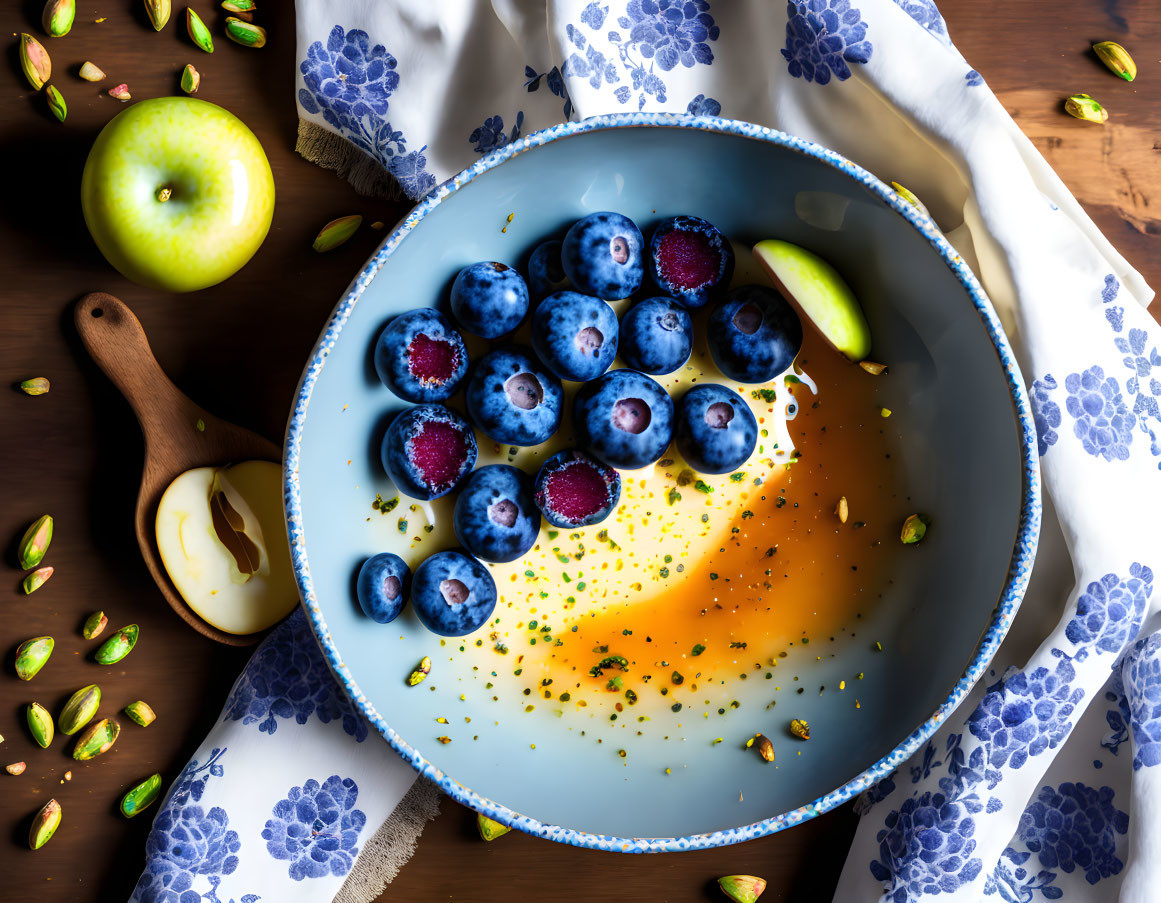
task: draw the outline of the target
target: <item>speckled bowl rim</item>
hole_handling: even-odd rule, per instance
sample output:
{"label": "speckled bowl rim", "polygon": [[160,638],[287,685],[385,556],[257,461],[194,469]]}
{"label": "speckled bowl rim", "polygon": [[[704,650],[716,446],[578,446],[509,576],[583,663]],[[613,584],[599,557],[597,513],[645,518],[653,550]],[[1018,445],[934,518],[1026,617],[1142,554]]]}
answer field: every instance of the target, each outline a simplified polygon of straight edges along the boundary
{"label": "speckled bowl rim", "polygon": [[[939,727],[985,671],[1013,621],[1028,585],[1038,539],[1042,512],[1039,468],[1033,418],[1020,369],[995,311],[973,273],[930,219],[872,174],[837,153],[802,138],[754,124],[719,118],[657,113],[608,114],[558,125],[527,135],[487,155],[432,191],[400,222],[358,274],[328,320],[304,368],[287,428],[284,464],[284,500],[294,571],[307,616],[332,671],[358,709],[403,759],[452,798],[501,823],[540,837],[585,848],[634,853],[693,850],[722,846],[775,833],[830,810],[860,794],[907,760]],[[304,539],[299,473],[303,427],[313,388],[343,327],[364,290],[404,238],[444,200],[487,171],[528,150],[573,135],[625,127],[685,128],[727,134],[768,142],[823,163],[862,185],[922,234],[966,290],[992,342],[1002,366],[1020,429],[1023,486],[1019,526],[1007,577],[989,625],[970,663],[940,706],[889,753],[834,790],[801,807],[748,825],[683,837],[640,838],[599,835],[541,822],[479,795],[430,763],[387,724],[360,690],[330,634],[315,593]]]}

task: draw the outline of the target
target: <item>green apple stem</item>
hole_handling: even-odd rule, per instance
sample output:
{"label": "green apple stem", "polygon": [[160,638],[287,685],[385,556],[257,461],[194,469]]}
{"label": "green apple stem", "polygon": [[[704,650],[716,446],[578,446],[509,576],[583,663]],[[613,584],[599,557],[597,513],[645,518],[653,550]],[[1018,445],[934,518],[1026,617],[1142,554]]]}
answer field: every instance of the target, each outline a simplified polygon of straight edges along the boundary
{"label": "green apple stem", "polygon": [[157,190],[156,197],[159,202],[166,202],[172,197],[172,188],[168,186],[163,186]]}

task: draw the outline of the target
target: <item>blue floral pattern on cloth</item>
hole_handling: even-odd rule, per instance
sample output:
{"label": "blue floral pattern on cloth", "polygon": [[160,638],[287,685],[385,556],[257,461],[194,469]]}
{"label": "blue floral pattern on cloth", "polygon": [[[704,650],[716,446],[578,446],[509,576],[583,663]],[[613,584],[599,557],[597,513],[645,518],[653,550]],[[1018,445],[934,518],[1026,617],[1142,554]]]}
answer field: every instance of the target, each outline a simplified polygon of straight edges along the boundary
{"label": "blue floral pattern on cloth", "polygon": [[988,764],[987,777],[992,787],[1001,780],[1000,769],[1006,766],[1019,770],[1027,760],[1061,744],[1071,729],[1070,716],[1084,695],[1083,689],[1073,689],[1071,683],[1075,677],[1075,669],[1070,659],[1058,650],[1052,650],[1059,660],[1053,670],[1041,665],[1029,673],[1013,669],[1002,680],[990,687],[968,720],[969,732],[986,745]]}
{"label": "blue floral pattern on cloth", "polygon": [[1068,394],[1064,408],[1074,420],[1074,435],[1080,440],[1086,453],[1108,461],[1129,459],[1136,417],[1125,402],[1117,378],[1106,375],[1101,366],[1095,365],[1080,373],[1072,373],[1066,377],[1064,387]]}
{"label": "blue floral pattern on cloth", "polygon": [[[623,105],[636,96],[638,111],[652,98],[660,104],[668,102],[667,86],[663,75],[679,67],[692,68],[698,65],[712,65],[714,58],[710,44],[718,39],[720,31],[711,14],[708,0],[628,0],[624,14],[615,19],[619,29],[611,29],[602,37],[617,48],[617,58],[605,57],[586,37],[581,26],[596,34],[605,26],[609,11],[609,5],[591,1],[581,12],[578,23],[566,25],[566,36],[575,49],[562,66],[561,72],[568,77],[587,78],[593,88],[617,84],[613,97]],[[628,75],[628,84],[622,84],[622,74]]]}
{"label": "blue floral pattern on cloth", "polygon": [[1115,794],[1112,788],[1105,786],[1098,789],[1080,783],[1064,782],[1055,789],[1045,785],[1022,814],[1017,830],[1018,839],[1037,857],[1040,864],[1047,869],[1059,869],[1068,874],[1079,868],[1090,885],[1120,873],[1124,865],[1117,855],[1117,836],[1126,834],[1128,827],[1128,814],[1116,808],[1113,802]]}
{"label": "blue floral pattern on cloth", "polygon": [[966,85],[970,87],[980,86],[984,84],[984,80],[981,74],[976,69],[971,69],[964,76]]}
{"label": "blue floral pattern on cloth", "polygon": [[[216,892],[223,876],[232,874],[238,868],[241,843],[238,833],[230,828],[227,811],[217,806],[206,809],[198,804],[210,777],[221,777],[225,774],[221,761],[227,749],[212,749],[210,759],[202,765],[195,759],[186,766],[153,824],[146,842],[146,868],[134,891],[134,899],[143,903],[199,903],[203,900],[221,903]],[[195,879],[204,875],[210,889],[204,893],[194,888]],[[252,894],[245,894],[239,903],[254,903],[261,898]]]}
{"label": "blue floral pattern on cloth", "polygon": [[788,62],[789,75],[822,85],[827,84],[833,76],[841,81],[850,78],[851,72],[848,63],[862,64],[869,61],[873,48],[871,42],[866,39],[868,24],[862,21],[860,11],[851,5],[850,0],[790,0],[787,5],[786,47],[780,52]]}
{"label": "blue floral pattern on cloth", "polygon": [[905,12],[914,20],[943,43],[951,44],[945,21],[933,0],[894,0],[897,6]]}
{"label": "blue floral pattern on cloth", "polygon": [[385,119],[391,96],[400,83],[396,59],[380,44],[372,45],[368,33],[358,29],[346,30],[335,24],[325,43],[318,41],[311,44],[300,67],[305,87],[299,90],[299,102],[308,113],[321,114],[324,120],[355,145],[380,162],[396,180],[407,195],[416,201],[435,186],[435,176],[426,171],[425,147],[408,153],[404,136]]}
{"label": "blue floral pattern on cloth", "polygon": [[1128,739],[1131,720],[1131,714],[1121,680],[1121,669],[1113,669],[1112,689],[1105,694],[1105,700],[1114,704],[1106,712],[1105,717],[1109,730],[1101,739],[1100,746],[1109,751],[1115,756],[1119,754],[1119,747]]}
{"label": "blue floral pattern on cloth", "polygon": [[862,815],[893,792],[896,787],[894,779],[897,772],[893,772],[876,782],[869,788],[857,797],[853,805],[855,814]]}
{"label": "blue floral pattern on cloth", "polygon": [[366,823],[365,813],[354,807],[358,797],[358,787],[352,779],[332,775],[321,784],[312,778],[301,786],[291,787],[287,797],[277,802],[272,810],[273,818],[267,820],[261,835],[266,842],[267,851],[273,858],[291,862],[288,871],[291,878],[298,881],[330,875],[341,877],[347,875],[359,852],[358,839]]}
{"label": "blue floral pattern on cloth", "polygon": [[472,132],[468,139],[476,153],[483,154],[504,146],[520,137],[525,114],[521,111],[517,113],[515,123],[510,134],[505,132],[504,119],[498,114],[494,115],[485,120],[483,124]]}
{"label": "blue floral pattern on cloth", "polygon": [[686,111],[688,114],[696,116],[718,116],[721,112],[721,104],[713,98],[707,97],[703,94],[697,94],[690,102],[687,106]]}
{"label": "blue floral pattern on cloth", "polygon": [[1061,425],[1062,417],[1060,406],[1051,398],[1051,393],[1056,391],[1058,385],[1052,374],[1047,374],[1041,379],[1034,381],[1029,394],[1032,411],[1037,434],[1039,455],[1043,456],[1051,446],[1055,445],[1059,437],[1056,429]]}
{"label": "blue floral pattern on cloth", "polygon": [[572,103],[565,83],[559,68],[555,67],[544,73],[537,73],[532,67],[525,65],[525,88],[530,93],[537,92],[543,79],[551,93],[564,101],[563,112],[563,117],[566,121],[571,118],[572,110]]}
{"label": "blue floral pattern on cloth", "polygon": [[1122,665],[1121,672],[1127,706],[1129,710],[1134,741],[1136,750],[1133,762],[1133,771],[1161,764],[1161,634],[1154,634],[1137,642],[1127,655]]}
{"label": "blue floral pattern on cloth", "polygon": [[1063,895],[1063,890],[1055,885],[1058,874],[1045,869],[1035,873],[1024,867],[1032,854],[1027,851],[1018,851],[1008,846],[1003,852],[1001,859],[991,874],[986,880],[983,889],[984,896],[998,895],[1004,903],[1032,903],[1038,890],[1044,899],[1053,900],[1060,899]]}
{"label": "blue floral pattern on cloth", "polygon": [[1077,653],[1076,660],[1084,660],[1090,649],[1097,654],[1105,652],[1117,655],[1137,636],[1152,591],[1153,573],[1149,567],[1134,562],[1130,567],[1129,577],[1122,579],[1112,572],[1105,575],[1099,580],[1090,582],[1078,598],[1076,613],[1066,626],[1065,634],[1070,641],[1082,647]]}
{"label": "blue floral pattern on cloth", "polygon": [[223,720],[242,720],[244,724],[257,724],[260,731],[271,734],[277,731],[279,720],[293,719],[299,724],[305,724],[313,714],[323,723],[339,721],[344,731],[362,743],[368,735],[367,724],[335,681],[323,658],[302,609],[298,609],[273,630],[253,656],[231,692],[224,709]]}
{"label": "blue floral pattern on cloth", "polygon": [[1151,454],[1156,457],[1161,455],[1161,443],[1158,439],[1158,433],[1161,429],[1161,353],[1155,343],[1151,349],[1148,333],[1144,329],[1130,328],[1127,335],[1114,337],[1115,346],[1124,356],[1121,362],[1131,372],[1125,383],[1125,391],[1133,400],[1133,413],[1136,417],[1139,430],[1148,438]]}

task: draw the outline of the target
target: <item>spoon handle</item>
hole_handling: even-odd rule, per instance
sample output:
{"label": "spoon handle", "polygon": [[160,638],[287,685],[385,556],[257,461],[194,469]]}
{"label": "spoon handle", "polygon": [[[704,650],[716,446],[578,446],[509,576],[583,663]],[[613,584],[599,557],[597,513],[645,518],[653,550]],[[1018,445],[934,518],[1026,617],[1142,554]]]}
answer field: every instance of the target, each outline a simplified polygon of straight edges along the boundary
{"label": "spoon handle", "polygon": [[152,352],[143,327],[128,306],[113,296],[103,292],[89,293],[79,301],[74,313],[75,325],[86,348],[96,363],[117,387],[132,407],[148,442],[165,441],[177,423],[192,416],[196,417],[200,411],[167,377]]}

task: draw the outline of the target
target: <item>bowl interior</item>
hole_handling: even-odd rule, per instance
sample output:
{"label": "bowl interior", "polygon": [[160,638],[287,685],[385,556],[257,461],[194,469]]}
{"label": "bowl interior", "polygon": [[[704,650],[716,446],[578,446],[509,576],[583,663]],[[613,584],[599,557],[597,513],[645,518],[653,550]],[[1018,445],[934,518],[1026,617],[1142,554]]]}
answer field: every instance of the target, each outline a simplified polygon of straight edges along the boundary
{"label": "bowl interior", "polygon": [[[1024,441],[1001,359],[964,285],[921,233],[868,189],[840,170],[786,146],[720,131],[670,127],[633,127],[580,132],[532,148],[477,176],[421,217],[366,286],[326,356],[302,416],[298,474],[304,554],[296,562],[359,701],[408,757],[470,803],[479,795],[542,825],[626,838],[687,837],[750,825],[807,805],[856,777],[931,719],[974,656],[1007,582],[1025,500]],[[545,705],[528,714],[494,700],[491,650],[440,642],[408,612],[388,626],[375,625],[360,613],[352,587],[361,560],[399,540],[395,521],[371,510],[376,493],[394,494],[379,464],[379,442],[389,415],[400,405],[377,379],[369,359],[375,338],[389,317],[416,306],[444,306],[450,281],[463,265],[483,258],[521,264],[535,245],[588,212],[621,210],[647,230],[663,216],[690,212],[711,220],[742,247],[772,236],[809,247],[836,265],[860,298],[873,329],[875,357],[890,363],[890,378],[906,415],[901,470],[915,510],[934,513],[936,523],[877,604],[867,609],[855,636],[838,636],[823,650],[803,648],[779,665],[779,684],[798,676],[806,690],[768,712],[770,681],[735,682],[727,692],[741,703],[728,726],[714,718],[668,716],[627,742],[641,725],[609,722],[606,714],[557,713]],[[756,731],[775,731],[792,716],[810,721],[813,740],[784,750],[768,767],[741,744]],[[436,663],[427,682],[411,689],[404,679],[424,654]],[[451,732],[435,718],[445,716],[456,731],[446,746],[435,738]]]}

